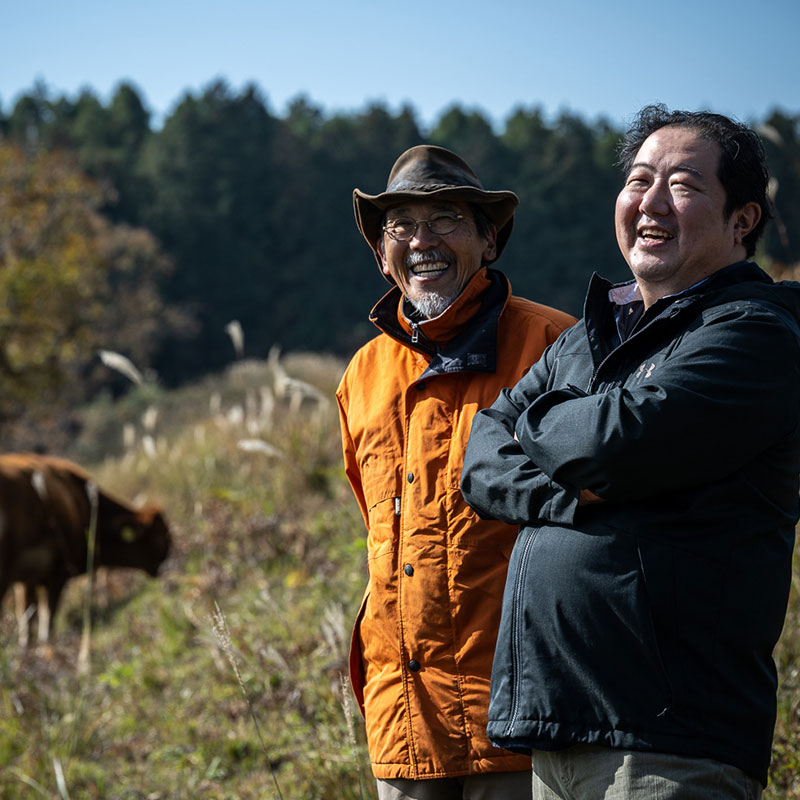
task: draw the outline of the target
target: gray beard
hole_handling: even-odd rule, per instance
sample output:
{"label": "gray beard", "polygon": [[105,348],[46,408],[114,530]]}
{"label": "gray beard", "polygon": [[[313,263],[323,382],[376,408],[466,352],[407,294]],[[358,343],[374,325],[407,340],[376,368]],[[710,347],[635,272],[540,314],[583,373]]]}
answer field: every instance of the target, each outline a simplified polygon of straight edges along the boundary
{"label": "gray beard", "polygon": [[406,299],[421,316],[426,319],[433,319],[443,313],[452,303],[456,298],[453,296],[445,296],[435,292],[426,292],[423,297],[416,300]]}
{"label": "gray beard", "polygon": [[[422,297],[416,300],[408,300],[419,315],[426,319],[432,319],[443,313],[455,299],[456,295],[445,296],[435,291],[424,292]],[[406,270],[412,271],[413,267],[421,263],[437,261],[452,262],[452,256],[446,251],[442,249],[435,249],[423,252],[413,251],[407,254],[405,261]]]}

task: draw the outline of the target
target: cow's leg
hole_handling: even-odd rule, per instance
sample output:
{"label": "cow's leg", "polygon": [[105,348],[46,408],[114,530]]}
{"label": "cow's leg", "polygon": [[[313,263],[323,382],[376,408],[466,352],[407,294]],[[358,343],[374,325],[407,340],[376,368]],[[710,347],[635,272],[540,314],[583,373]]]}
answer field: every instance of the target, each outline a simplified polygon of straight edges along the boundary
{"label": "cow's leg", "polygon": [[93,589],[92,595],[93,601],[97,606],[106,609],[111,604],[112,583],[110,579],[109,570],[105,567],[96,567],[94,572]]}
{"label": "cow's leg", "polygon": [[30,636],[31,621],[36,614],[36,599],[35,588],[31,585],[19,582],[14,583],[14,592],[15,608],[18,630],[18,640],[21,647],[25,647],[32,644],[32,640]]}
{"label": "cow's leg", "polygon": [[15,617],[16,617],[18,633],[18,642],[21,647],[26,647],[29,642],[29,620],[26,612],[25,595],[25,585],[20,583],[15,583],[13,587],[14,591]]}
{"label": "cow's leg", "polygon": [[52,577],[47,585],[46,591],[47,609],[47,620],[46,624],[43,628],[40,621],[39,629],[39,642],[48,642],[52,627],[53,622],[62,592],[68,578],[60,575]]}
{"label": "cow's leg", "polygon": [[38,621],[38,633],[37,638],[39,643],[48,643],[51,626],[51,606],[46,588],[41,586],[36,588],[37,595],[36,602]]}
{"label": "cow's leg", "polygon": [[[11,585],[11,581],[9,580],[8,571],[3,563],[0,562],[0,603],[1,605],[7,591]],[[15,594],[15,615],[18,620],[18,616],[16,613],[17,604],[16,603],[16,592]]]}

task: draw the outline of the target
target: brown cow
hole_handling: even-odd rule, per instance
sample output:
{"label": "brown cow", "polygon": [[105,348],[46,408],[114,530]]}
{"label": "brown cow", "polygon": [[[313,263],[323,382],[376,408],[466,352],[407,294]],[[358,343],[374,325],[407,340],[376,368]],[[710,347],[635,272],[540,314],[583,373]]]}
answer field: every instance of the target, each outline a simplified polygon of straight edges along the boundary
{"label": "brown cow", "polygon": [[[40,607],[38,640],[47,641],[60,596],[68,578],[87,573],[88,533],[92,516],[92,496],[96,487],[96,539],[93,566],[139,567],[154,577],[168,553],[172,539],[160,509],[152,506],[139,510],[99,489],[88,474],[75,463],[56,457],[31,454],[0,454],[0,602],[12,583],[18,583],[18,614],[24,590],[23,611],[26,606],[36,612],[38,586],[46,591],[48,609]],[[20,642],[28,641],[27,620],[20,619]]]}

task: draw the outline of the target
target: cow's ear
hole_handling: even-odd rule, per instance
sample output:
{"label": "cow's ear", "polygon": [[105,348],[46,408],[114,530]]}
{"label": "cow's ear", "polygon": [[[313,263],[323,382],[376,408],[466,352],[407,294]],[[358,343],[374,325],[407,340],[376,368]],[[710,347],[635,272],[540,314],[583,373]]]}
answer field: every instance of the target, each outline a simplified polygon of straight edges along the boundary
{"label": "cow's ear", "polygon": [[139,529],[131,525],[123,525],[120,531],[120,535],[122,540],[127,543],[131,543],[137,540],[142,532]]}

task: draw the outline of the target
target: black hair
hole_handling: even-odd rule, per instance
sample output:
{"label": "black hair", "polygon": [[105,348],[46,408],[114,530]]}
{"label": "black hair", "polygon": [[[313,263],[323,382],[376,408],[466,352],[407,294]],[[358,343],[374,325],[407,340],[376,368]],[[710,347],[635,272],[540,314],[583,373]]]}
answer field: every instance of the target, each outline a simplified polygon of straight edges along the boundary
{"label": "black hair", "polygon": [[481,238],[488,239],[492,229],[496,227],[487,214],[482,209],[478,204],[470,202],[468,205],[472,213],[476,227],[477,232]]}
{"label": "black hair", "polygon": [[772,216],[768,195],[769,171],[762,142],[755,132],[744,124],[722,115],[705,111],[695,112],[676,110],[670,112],[664,104],[652,104],[641,109],[628,129],[619,147],[617,163],[627,177],[631,169],[636,155],[646,139],[662,127],[673,125],[691,129],[702,138],[717,143],[721,152],[717,175],[726,193],[724,220],[729,219],[732,213],[750,202],[755,202],[761,207],[761,216],[757,224],[743,239],[747,256],[752,257],[767,222]]}

